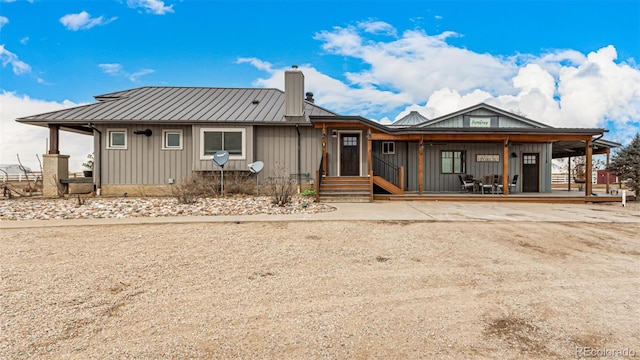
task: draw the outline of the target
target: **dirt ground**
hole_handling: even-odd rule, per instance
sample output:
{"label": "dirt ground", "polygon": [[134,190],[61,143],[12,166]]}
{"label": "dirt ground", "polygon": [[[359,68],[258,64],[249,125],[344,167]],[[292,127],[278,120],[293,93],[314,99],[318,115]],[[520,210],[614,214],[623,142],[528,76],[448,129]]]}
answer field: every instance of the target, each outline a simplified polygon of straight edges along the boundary
{"label": "dirt ground", "polygon": [[98,359],[107,358],[367,358],[488,358],[503,359],[580,357],[580,351],[626,351],[640,357],[640,243],[637,224],[497,222],[326,222],[291,222],[92,226],[0,230],[0,359],[45,358]]}

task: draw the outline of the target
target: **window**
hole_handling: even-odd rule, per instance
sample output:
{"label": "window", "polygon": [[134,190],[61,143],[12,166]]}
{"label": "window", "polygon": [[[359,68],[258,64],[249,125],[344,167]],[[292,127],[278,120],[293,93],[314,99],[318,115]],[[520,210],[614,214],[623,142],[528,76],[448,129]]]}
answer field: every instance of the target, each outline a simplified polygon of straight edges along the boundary
{"label": "window", "polygon": [[107,149],[127,149],[127,133],[126,129],[107,129],[108,145]]}
{"label": "window", "polygon": [[535,154],[528,154],[523,156],[523,164],[526,165],[536,165],[537,161],[537,155]]}
{"label": "window", "polygon": [[346,135],[344,136],[343,137],[343,146],[357,146],[358,144],[358,136],[352,135]]}
{"label": "window", "polygon": [[182,141],[183,135],[182,130],[163,130],[163,141],[162,150],[180,150],[183,148]]}
{"label": "window", "polygon": [[444,174],[462,174],[466,172],[465,155],[465,151],[441,151],[441,172]]}
{"label": "window", "polygon": [[382,142],[382,154],[395,154],[395,142]]}
{"label": "window", "polygon": [[217,151],[226,150],[229,154],[231,159],[245,159],[245,152],[246,142],[245,129],[235,128],[223,128],[219,129],[201,129],[200,159],[211,159]]}

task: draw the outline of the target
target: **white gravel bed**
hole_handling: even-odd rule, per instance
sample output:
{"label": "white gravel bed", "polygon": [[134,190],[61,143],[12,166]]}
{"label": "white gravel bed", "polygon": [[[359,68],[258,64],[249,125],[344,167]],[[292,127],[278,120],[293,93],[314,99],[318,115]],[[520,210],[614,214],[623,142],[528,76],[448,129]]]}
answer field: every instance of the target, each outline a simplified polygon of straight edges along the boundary
{"label": "white gravel bed", "polygon": [[51,220],[74,219],[118,218],[147,217],[190,216],[243,215],[264,214],[268,215],[287,214],[307,214],[336,210],[329,205],[316,203],[312,197],[297,196],[293,198],[292,202],[282,207],[273,204],[271,197],[239,196],[233,197],[207,198],[198,199],[194,204],[181,204],[174,198],[167,197],[139,198],[120,197],[116,198],[87,198],[82,205],[77,198],[57,199],[24,199],[0,200],[0,221],[11,220]]}

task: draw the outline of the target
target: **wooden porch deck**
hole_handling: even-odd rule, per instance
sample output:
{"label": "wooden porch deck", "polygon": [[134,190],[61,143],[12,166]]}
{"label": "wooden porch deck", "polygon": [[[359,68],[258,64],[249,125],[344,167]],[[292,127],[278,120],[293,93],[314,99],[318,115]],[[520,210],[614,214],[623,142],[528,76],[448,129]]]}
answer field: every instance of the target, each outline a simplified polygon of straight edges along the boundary
{"label": "wooden porch deck", "polygon": [[[498,194],[483,194],[464,192],[426,192],[421,195],[414,193],[407,193],[399,195],[383,194],[374,194],[374,200],[391,201],[441,201],[482,202],[518,202],[541,203],[573,203],[578,204],[608,202],[622,202],[622,194],[612,195],[601,192],[593,192],[597,195],[585,195],[584,192],[576,191],[554,190],[550,193],[518,193],[506,195]],[[626,195],[626,201],[635,201],[635,196]]]}

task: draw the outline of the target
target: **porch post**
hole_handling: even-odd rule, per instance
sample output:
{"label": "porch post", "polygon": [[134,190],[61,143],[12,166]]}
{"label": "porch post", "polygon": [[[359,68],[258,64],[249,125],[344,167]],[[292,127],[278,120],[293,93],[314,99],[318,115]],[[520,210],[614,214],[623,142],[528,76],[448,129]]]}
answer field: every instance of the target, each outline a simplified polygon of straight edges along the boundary
{"label": "porch post", "polygon": [[327,176],[327,153],[326,148],[327,144],[326,133],[326,123],[323,123],[322,134],[322,170],[323,176]]}
{"label": "porch post", "polygon": [[423,164],[424,150],[424,144],[422,140],[420,140],[419,147],[418,162],[419,160],[418,169],[418,177],[419,175],[418,184],[418,191],[419,195],[423,195],[424,179],[424,168]]}
{"label": "porch post", "polygon": [[610,159],[610,148],[607,148],[606,151],[606,169],[605,173],[606,177],[606,194],[610,194],[610,175],[609,171]]}
{"label": "porch post", "polygon": [[49,132],[50,142],[49,147],[48,154],[59,154],[59,133],[60,125],[49,124]]}
{"label": "porch post", "polygon": [[503,141],[503,168],[502,173],[503,195],[508,195],[509,193],[509,187],[508,183],[509,179],[508,168],[509,157],[508,138]]}
{"label": "porch post", "polygon": [[369,128],[367,132],[367,174],[370,174],[372,170],[372,146],[371,133],[371,129]]}
{"label": "porch post", "polygon": [[590,196],[592,192],[592,155],[593,151],[592,146],[592,139],[586,140],[586,165],[585,163],[586,172],[585,181],[586,179],[585,188],[585,195]]}
{"label": "porch post", "polygon": [[571,171],[572,173],[571,166],[571,156],[569,156],[568,159],[568,191],[571,191],[571,178],[572,180]]}

